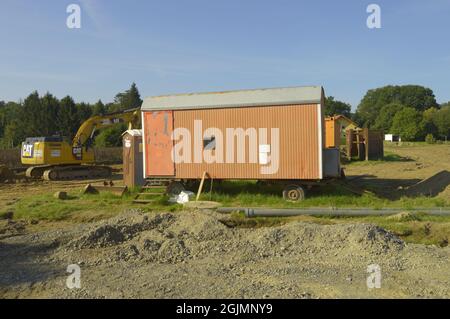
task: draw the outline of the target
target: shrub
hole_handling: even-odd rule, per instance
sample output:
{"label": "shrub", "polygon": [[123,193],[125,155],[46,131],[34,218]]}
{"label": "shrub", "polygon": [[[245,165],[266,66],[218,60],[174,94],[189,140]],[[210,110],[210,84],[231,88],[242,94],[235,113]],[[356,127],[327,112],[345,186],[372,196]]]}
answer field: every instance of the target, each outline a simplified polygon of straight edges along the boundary
{"label": "shrub", "polygon": [[127,127],[125,124],[121,123],[105,129],[101,131],[95,139],[95,146],[100,147],[118,147],[122,146],[122,134],[125,130],[126,132]]}
{"label": "shrub", "polygon": [[434,134],[427,134],[425,138],[425,142],[429,144],[434,144],[436,141],[433,135]]}

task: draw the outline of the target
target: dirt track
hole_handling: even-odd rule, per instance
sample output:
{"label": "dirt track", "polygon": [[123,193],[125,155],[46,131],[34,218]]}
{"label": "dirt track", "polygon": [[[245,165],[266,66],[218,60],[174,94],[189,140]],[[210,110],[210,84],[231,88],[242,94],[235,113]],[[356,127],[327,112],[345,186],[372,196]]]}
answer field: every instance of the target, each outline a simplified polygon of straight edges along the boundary
{"label": "dirt track", "polygon": [[[73,226],[64,230],[54,230],[40,233],[3,238],[0,243],[0,297],[75,297],[79,298],[146,297],[171,298],[185,297],[249,298],[403,297],[450,297],[450,248],[438,248],[433,246],[407,245],[393,235],[376,226],[359,224],[319,225],[310,223],[296,222],[277,227],[253,229],[228,228],[220,220],[227,217],[213,212],[185,212],[142,215],[133,211],[99,223]],[[66,286],[66,267],[77,262],[81,268],[81,289],[69,290]],[[367,266],[376,263],[381,267],[382,285],[380,289],[367,289]],[[19,235],[21,230],[19,226],[14,234]],[[11,223],[3,227],[14,227]]]}
{"label": "dirt track", "polygon": [[[401,156],[396,160],[377,162],[368,165],[362,162],[356,162],[355,165],[345,165],[345,171],[348,176],[368,175],[367,177],[357,180],[351,183],[359,184],[363,187],[368,186],[381,192],[394,195],[394,199],[398,199],[396,191],[398,187],[405,187],[413,185],[442,171],[445,170],[450,172],[450,145],[425,145],[405,147],[399,147],[392,145],[386,145],[385,152],[389,152]],[[450,184],[445,189],[439,189],[438,197],[446,200],[450,199]]]}

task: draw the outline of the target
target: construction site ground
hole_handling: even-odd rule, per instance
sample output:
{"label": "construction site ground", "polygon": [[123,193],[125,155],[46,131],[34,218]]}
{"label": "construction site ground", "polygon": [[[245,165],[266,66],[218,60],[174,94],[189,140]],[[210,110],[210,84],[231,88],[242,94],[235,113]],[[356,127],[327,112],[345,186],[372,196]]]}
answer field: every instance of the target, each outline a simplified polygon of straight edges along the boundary
{"label": "construction site ground", "polygon": [[[197,298],[365,298],[450,297],[450,274],[449,221],[444,219],[423,230],[432,232],[439,227],[442,245],[423,245],[405,241],[401,235],[386,230],[369,222],[350,220],[292,218],[287,222],[265,223],[250,227],[230,222],[233,216],[219,214],[211,210],[154,207],[120,204],[102,207],[110,199],[99,197],[98,208],[89,206],[85,211],[74,211],[69,218],[51,219],[15,215],[15,208],[28,201],[30,197],[43,195],[44,201],[33,201],[37,210],[45,210],[45,205],[53,204],[52,193],[62,190],[76,195],[89,181],[49,182],[20,180],[15,183],[0,184],[0,212],[4,218],[0,222],[0,298],[51,298],[113,298],[118,297]],[[346,176],[365,176],[354,180],[355,185],[385,194],[412,185],[443,170],[450,170],[450,145],[386,146],[386,161],[364,163],[360,162],[346,165]],[[67,268],[71,264],[79,264],[81,271],[81,289],[70,289],[66,286]],[[367,285],[368,269],[369,265],[379,265],[381,277],[381,288],[369,289]],[[450,190],[448,186],[432,197],[448,208]],[[398,222],[421,223],[406,215],[398,217]],[[121,185],[120,172],[113,177],[115,185]],[[34,207],[26,206],[31,216]]]}

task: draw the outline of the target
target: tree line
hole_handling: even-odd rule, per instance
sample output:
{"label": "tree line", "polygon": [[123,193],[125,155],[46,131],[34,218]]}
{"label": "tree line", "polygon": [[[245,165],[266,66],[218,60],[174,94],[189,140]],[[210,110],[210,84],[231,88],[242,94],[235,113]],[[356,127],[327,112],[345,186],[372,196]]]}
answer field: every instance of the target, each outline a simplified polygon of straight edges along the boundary
{"label": "tree line", "polygon": [[[81,124],[90,117],[96,115],[101,115],[133,108],[140,107],[142,102],[137,86],[134,82],[129,89],[116,95],[113,102],[105,104],[100,100],[94,104],[80,102],[76,103],[70,95],[60,99],[48,92],[40,97],[37,91],[33,92],[22,101],[18,102],[6,102],[0,101],[0,148],[11,148],[19,146],[27,137],[49,136],[58,135],[63,136],[66,141],[70,142],[76,133]],[[121,146],[121,134],[126,128],[126,124],[118,124],[103,130],[95,137],[95,144],[98,146]]]}
{"label": "tree line", "polygon": [[[386,133],[401,135],[402,140],[411,141],[426,140],[430,142],[437,140],[447,140],[450,136],[450,101],[439,106],[431,89],[415,85],[405,85],[403,86],[387,86],[370,90],[365,95],[357,107],[356,112],[352,113],[350,104],[337,100],[331,96],[327,97],[325,103],[325,112],[327,116],[341,114],[350,118],[362,127],[382,130]],[[10,148],[19,146],[26,137],[62,135],[67,141],[71,141],[79,127],[89,117],[142,106],[142,100],[137,86],[134,82],[129,89],[115,95],[114,102],[105,104],[100,100],[94,104],[76,102],[68,95],[60,100],[50,93],[40,96],[35,90],[21,102],[6,102],[0,101],[0,148]],[[121,134],[126,128],[126,124],[119,124],[103,130],[95,137],[95,146],[121,146]]]}
{"label": "tree line", "polygon": [[422,141],[433,142],[437,140],[447,140],[450,136],[450,101],[441,105],[437,103],[433,91],[422,86],[413,85],[393,86],[391,85],[370,90],[366,93],[357,107],[356,112],[351,113],[351,106],[347,103],[335,100],[333,97],[328,97],[325,102],[325,112],[327,116],[338,114],[344,115],[350,118],[362,127],[366,127],[379,130],[383,130],[385,134],[395,134],[401,136],[402,140],[409,141]]}

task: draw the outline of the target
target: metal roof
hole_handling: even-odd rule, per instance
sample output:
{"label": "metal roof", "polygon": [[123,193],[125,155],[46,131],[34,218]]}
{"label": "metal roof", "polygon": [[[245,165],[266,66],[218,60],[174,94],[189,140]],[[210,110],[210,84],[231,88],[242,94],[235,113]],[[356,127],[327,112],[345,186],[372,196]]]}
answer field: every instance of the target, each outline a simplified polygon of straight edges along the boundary
{"label": "metal roof", "polygon": [[218,92],[196,93],[169,95],[157,96],[145,98],[140,110],[167,110],[190,109],[200,109],[219,108],[238,107],[261,106],[285,105],[302,104],[311,104],[320,103],[324,94],[322,86],[305,86],[301,87],[274,88],[266,89],[244,90]]}

